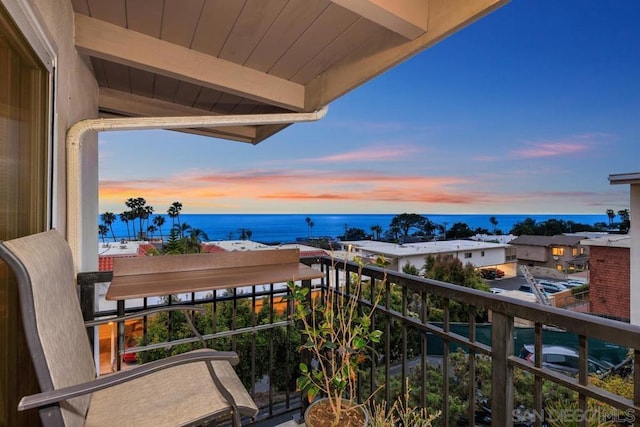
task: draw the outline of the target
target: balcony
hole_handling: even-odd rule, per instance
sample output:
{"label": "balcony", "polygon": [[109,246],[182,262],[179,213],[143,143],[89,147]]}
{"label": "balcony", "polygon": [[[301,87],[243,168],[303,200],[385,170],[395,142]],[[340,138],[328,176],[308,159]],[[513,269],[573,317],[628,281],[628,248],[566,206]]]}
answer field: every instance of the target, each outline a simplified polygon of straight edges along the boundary
{"label": "balcony", "polygon": [[[377,308],[374,327],[384,332],[382,340],[372,352],[366,371],[359,378],[360,399],[382,386],[374,398],[391,402],[411,388],[411,405],[442,411],[437,425],[480,425],[507,426],[519,422],[541,425],[552,418],[580,423],[613,421],[621,425],[640,425],[640,353],[634,348],[640,340],[640,327],[571,311],[516,300],[484,292],[404,274],[384,271],[376,267],[365,267],[362,272],[372,285],[384,283],[383,297]],[[237,351],[241,359],[236,369],[261,410],[257,418],[243,421],[244,425],[271,426],[299,417],[305,404],[295,389],[296,368],[300,356],[296,350],[299,337],[294,323],[287,316],[291,303],[283,300],[288,290],[281,284],[268,283],[206,296],[182,295],[179,303],[205,307],[211,315],[208,324],[200,324],[204,337],[212,348]],[[324,257],[301,260],[323,271],[326,276],[317,282],[303,281],[304,285],[323,295],[330,283],[340,283],[339,292],[350,292],[349,272],[355,273],[359,267],[356,263],[332,263],[331,259]],[[136,348],[125,346],[128,338],[121,333],[114,340],[114,354],[135,355],[143,361],[167,353],[167,343],[149,342],[154,333],[152,319],[146,319],[139,325],[140,335]],[[611,364],[619,364],[630,357],[624,368],[629,387],[618,394],[606,389],[601,379],[603,372],[590,370],[592,355],[605,349],[612,358]],[[558,339],[577,350],[576,376],[562,373],[543,363],[542,345]],[[95,312],[94,307],[94,284],[110,280],[111,272],[80,273],[78,277],[85,318],[102,318],[115,315],[115,311]],[[167,318],[163,324],[169,325],[167,338],[173,349],[187,350],[197,345],[197,338],[182,336],[177,319]],[[533,363],[518,356],[524,344],[535,344]],[[138,311],[158,302],[144,300],[141,307],[125,307],[126,312]],[[461,322],[451,322],[453,311],[468,316]],[[126,369],[121,357],[117,357],[112,369]],[[364,308],[371,303],[364,294],[359,302]],[[488,316],[490,323],[479,322]],[[163,303],[175,304],[173,299]]]}

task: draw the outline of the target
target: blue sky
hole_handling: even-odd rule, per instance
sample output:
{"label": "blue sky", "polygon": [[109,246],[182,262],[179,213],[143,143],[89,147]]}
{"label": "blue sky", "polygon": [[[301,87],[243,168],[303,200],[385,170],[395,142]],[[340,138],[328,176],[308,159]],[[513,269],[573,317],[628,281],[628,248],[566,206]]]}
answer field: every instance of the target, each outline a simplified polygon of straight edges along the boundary
{"label": "blue sky", "polygon": [[175,200],[183,202],[183,213],[487,213],[595,213],[629,208],[629,186],[610,186],[608,174],[640,171],[640,30],[640,0],[514,0],[507,5],[330,104],[327,116],[319,122],[294,125],[255,146],[248,144],[165,131],[110,132],[100,134],[100,211],[123,212],[126,198],[141,196],[160,213]]}

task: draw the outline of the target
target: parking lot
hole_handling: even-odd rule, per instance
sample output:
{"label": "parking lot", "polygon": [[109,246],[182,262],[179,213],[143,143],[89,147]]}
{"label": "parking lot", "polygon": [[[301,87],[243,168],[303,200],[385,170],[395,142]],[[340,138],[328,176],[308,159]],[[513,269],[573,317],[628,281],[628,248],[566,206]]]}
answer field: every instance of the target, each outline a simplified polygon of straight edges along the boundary
{"label": "parking lot", "polygon": [[489,285],[489,286],[493,288],[497,288],[507,290],[517,290],[523,285],[528,285],[526,279],[522,276],[516,276],[514,277],[505,277],[497,279],[489,280],[485,280]]}

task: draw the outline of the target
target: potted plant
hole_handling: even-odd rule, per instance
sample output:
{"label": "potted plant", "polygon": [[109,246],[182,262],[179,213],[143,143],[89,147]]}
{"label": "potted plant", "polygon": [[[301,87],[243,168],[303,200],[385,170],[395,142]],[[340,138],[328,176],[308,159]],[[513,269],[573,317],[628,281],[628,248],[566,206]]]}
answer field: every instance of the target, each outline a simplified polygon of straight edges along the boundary
{"label": "potted plant", "polygon": [[[363,402],[357,402],[357,375],[366,360],[372,343],[379,343],[383,332],[371,328],[375,308],[380,299],[385,280],[378,287],[369,310],[358,306],[363,286],[362,275],[362,262],[359,261],[360,266],[357,273],[349,273],[349,279],[343,288],[332,283],[323,294],[309,295],[310,290],[290,282],[289,287],[294,304],[291,317],[300,323],[302,342],[299,351],[309,351],[312,360],[310,364],[300,363],[301,376],[297,380],[297,387],[311,404],[305,413],[305,422],[307,427],[325,426],[358,427],[365,425],[367,416]],[[323,395],[324,399],[313,401],[319,395]]]}

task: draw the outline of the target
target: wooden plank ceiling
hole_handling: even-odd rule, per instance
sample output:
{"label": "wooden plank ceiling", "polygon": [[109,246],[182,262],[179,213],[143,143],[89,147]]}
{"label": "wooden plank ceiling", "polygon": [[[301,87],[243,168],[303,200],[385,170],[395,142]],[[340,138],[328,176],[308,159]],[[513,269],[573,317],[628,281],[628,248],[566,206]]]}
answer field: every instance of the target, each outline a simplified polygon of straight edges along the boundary
{"label": "wooden plank ceiling", "polygon": [[[91,66],[100,88],[99,106],[102,117],[253,114],[314,111],[399,63],[418,53],[507,2],[509,0],[185,0],[72,0],[75,13],[76,47]],[[196,133],[258,144],[287,125],[263,125],[213,129],[191,129]]]}

